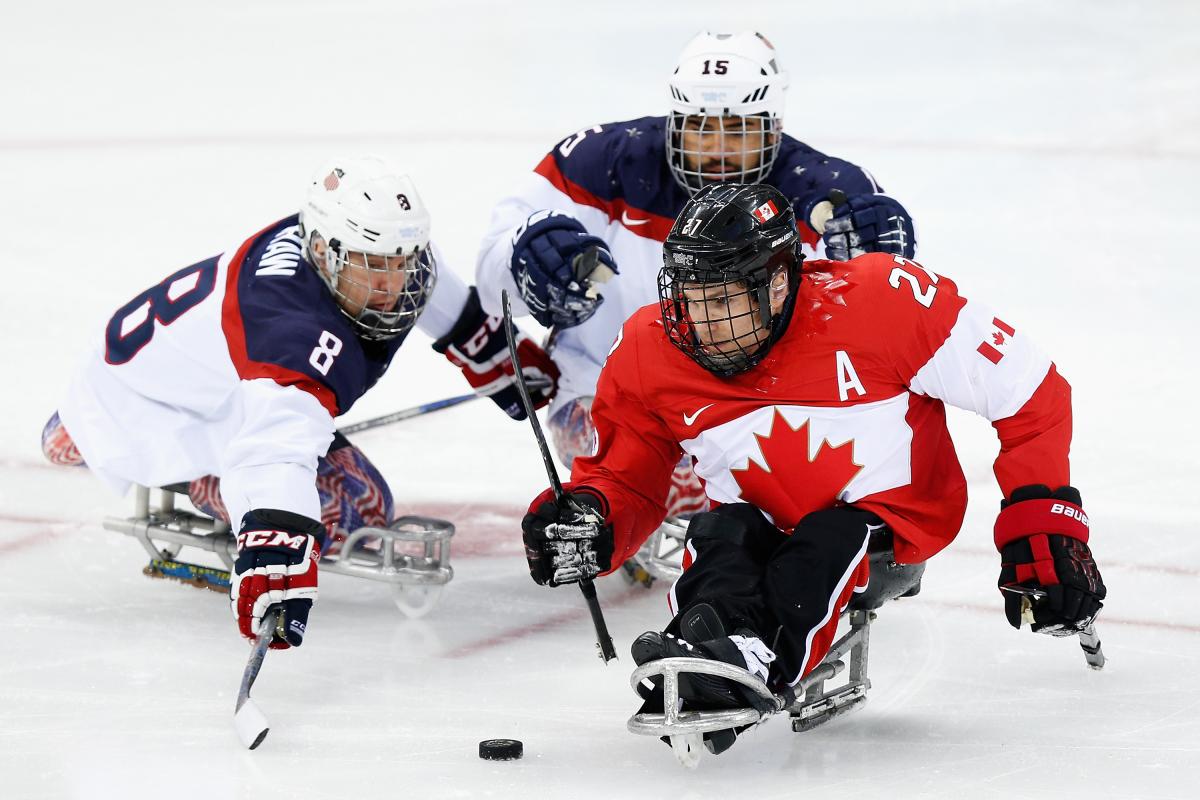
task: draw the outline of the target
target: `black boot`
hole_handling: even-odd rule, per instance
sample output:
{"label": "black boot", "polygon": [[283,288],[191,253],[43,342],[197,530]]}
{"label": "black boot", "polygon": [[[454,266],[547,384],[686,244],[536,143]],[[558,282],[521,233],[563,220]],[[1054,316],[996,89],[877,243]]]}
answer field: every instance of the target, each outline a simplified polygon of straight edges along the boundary
{"label": "black boot", "polygon": [[[688,610],[680,619],[680,630],[696,641],[654,631],[644,633],[635,640],[631,648],[632,657],[639,666],[654,660],[675,657],[687,657],[721,661],[744,669],[748,668],[746,655],[734,639],[724,634],[724,627],[711,605],[700,604]],[[779,710],[774,703],[738,682],[717,676],[695,673],[680,673],[679,678],[679,691],[685,710],[720,710],[752,707],[762,715]],[[704,733],[706,748],[717,755],[730,747],[743,728]],[[644,690],[642,711],[661,711],[663,702],[661,679],[655,679],[653,690]],[[759,640],[756,649],[766,662],[759,661],[757,675],[765,678],[765,664],[774,659],[773,655],[751,630],[740,630],[734,635],[744,640]]]}

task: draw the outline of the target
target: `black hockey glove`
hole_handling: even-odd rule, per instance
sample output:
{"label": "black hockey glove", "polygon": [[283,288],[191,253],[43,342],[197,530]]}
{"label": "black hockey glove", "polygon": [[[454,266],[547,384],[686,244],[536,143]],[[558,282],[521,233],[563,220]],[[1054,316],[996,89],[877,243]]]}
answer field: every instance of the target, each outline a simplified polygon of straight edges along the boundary
{"label": "black hockey glove", "polygon": [[602,500],[594,494],[586,492],[566,492],[559,501],[555,501],[552,491],[548,489],[534,500],[522,521],[524,543],[531,576],[536,583],[553,587],[590,579],[610,569],[614,546],[612,527],[604,521]]}
{"label": "black hockey glove", "polygon": [[998,584],[1004,597],[1006,615],[1012,627],[1019,628],[1023,621],[1029,621],[1034,632],[1058,636],[1073,635],[1088,627],[1101,609],[1106,590],[1088,545],[1089,521],[1082,509],[1079,491],[1067,485],[1052,491],[1043,484],[1016,488],[1004,503],[995,525],[995,543],[1001,555],[1002,566]]}
{"label": "black hockey glove", "polygon": [[[915,230],[909,214],[899,202],[885,195],[873,194],[848,196],[836,189],[830,192],[830,200],[819,202],[811,213],[810,222],[825,240],[826,258],[842,262],[869,252],[882,252],[909,258],[915,255],[916,245]],[[827,215],[823,221],[817,219]]]}
{"label": "black hockey glove", "polygon": [[530,216],[514,237],[511,270],[519,294],[535,319],[544,326],[565,328],[581,324],[593,315],[603,300],[596,288],[618,272],[617,266],[604,240],[589,234],[581,223],[570,215],[555,211],[540,211]]}
{"label": "black hockey glove", "polygon": [[241,634],[252,642],[256,638],[263,616],[270,606],[283,605],[283,637],[276,636],[269,646],[275,650],[302,645],[310,610],[317,597],[318,561],[321,553],[316,539],[324,534],[321,523],[299,514],[273,509],[256,509],[245,514],[236,540],[238,553],[234,566],[230,591],[231,606]]}
{"label": "black hockey glove", "polygon": [[[516,420],[524,420],[526,416],[515,381],[515,373],[508,349],[501,317],[488,316],[482,309],[476,287],[471,287],[467,302],[451,331],[433,343],[432,347],[459,368],[476,393],[488,397],[510,417]],[[517,346],[523,372],[535,409],[544,407],[554,396],[560,371],[549,355],[528,336],[517,329]]]}

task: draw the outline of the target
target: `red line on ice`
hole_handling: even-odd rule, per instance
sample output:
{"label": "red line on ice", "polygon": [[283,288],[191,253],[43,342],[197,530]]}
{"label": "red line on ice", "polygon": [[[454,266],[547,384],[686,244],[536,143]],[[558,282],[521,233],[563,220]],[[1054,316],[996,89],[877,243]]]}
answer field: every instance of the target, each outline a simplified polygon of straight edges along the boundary
{"label": "red line on ice", "polygon": [[[459,646],[443,654],[444,658],[457,659],[462,658],[549,630],[559,627],[567,623],[591,619],[586,607],[581,606],[563,611],[537,621],[524,624],[501,632],[489,637]],[[628,587],[626,592],[614,598],[605,599],[601,604],[605,609],[622,606],[634,600],[645,596],[646,590],[639,586]],[[572,599],[582,604],[583,600],[572,592]]]}
{"label": "red line on ice", "polygon": [[54,538],[58,535],[52,526],[80,524],[70,520],[52,519],[0,513],[0,523],[15,523],[25,525],[35,525],[40,526],[33,532],[15,539],[0,542],[0,555],[8,555],[43,543]]}
{"label": "red line on ice", "polygon": [[[1097,618],[1097,624],[1101,631],[1101,636],[1103,640],[1103,628],[1108,625],[1115,625],[1139,628],[1147,628],[1186,633],[1200,633],[1200,625],[1192,624],[1167,622],[1155,620],[1129,619],[1118,617],[1114,617],[1102,612]],[[971,603],[961,603],[944,601],[924,600],[922,604],[941,608],[986,613],[990,615],[1003,615],[1003,608],[998,602],[996,606]]]}

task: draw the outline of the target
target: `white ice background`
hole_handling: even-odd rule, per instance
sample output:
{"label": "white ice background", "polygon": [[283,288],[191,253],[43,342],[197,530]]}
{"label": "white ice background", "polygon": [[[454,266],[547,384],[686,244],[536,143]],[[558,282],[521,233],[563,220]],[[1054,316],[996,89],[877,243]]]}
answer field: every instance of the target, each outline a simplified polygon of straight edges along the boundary
{"label": "white ice background", "polygon": [[[1200,6],[1190,1],[799,2],[254,2],[5,2],[0,61],[0,323],[4,389],[0,429],[0,798],[140,798],[697,797],[1195,798],[1200,784],[1200,500],[1196,413],[1200,212]],[[802,735],[777,718],[689,773],[656,741],[627,734],[631,638],[666,621],[663,585],[642,591],[611,577],[598,587],[623,660],[602,667],[578,592],[540,589],[528,581],[516,526],[519,510],[546,482],[529,432],[484,401],[356,437],[407,509],[456,519],[455,579],[428,618],[404,621],[380,584],[326,576],[303,649],[269,655],[254,695],[274,727],[260,750],[242,750],[231,728],[234,698],[247,651],[220,596],[142,577],[145,554],[134,540],[100,528],[102,517],[131,510],[83,471],[49,467],[39,453],[39,431],[64,392],[71,364],[115,308],[169,272],[213,254],[295,209],[309,171],[335,151],[375,151],[407,163],[433,213],[436,239],[466,277],[492,203],[560,137],[593,124],[665,111],[665,79],[681,46],[698,28],[760,28],[774,41],[792,78],[786,129],[815,147],[867,166],[919,219],[922,261],[1038,339],[1075,388],[1074,478],[1093,522],[1093,546],[1111,594],[1098,624],[1110,665],[1090,673],[1075,643],[1012,631],[1004,621],[990,530],[1000,495],[989,469],[997,444],[987,423],[959,412],[951,416],[972,499],[960,538],[929,565],[921,596],[885,607],[873,631],[870,700],[863,710]],[[459,374],[413,335],[383,381],[346,417],[349,422],[466,390]],[[523,739],[525,759],[505,764],[478,760],[476,742],[491,736]]]}

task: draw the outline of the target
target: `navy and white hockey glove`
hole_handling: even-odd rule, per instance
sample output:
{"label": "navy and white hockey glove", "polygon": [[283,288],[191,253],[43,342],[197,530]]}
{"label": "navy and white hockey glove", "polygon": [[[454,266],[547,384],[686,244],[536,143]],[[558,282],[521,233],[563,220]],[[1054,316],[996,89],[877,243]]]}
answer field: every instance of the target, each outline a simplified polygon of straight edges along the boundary
{"label": "navy and white hockey glove", "polygon": [[283,605],[283,639],[277,633],[270,646],[273,650],[302,645],[310,610],[317,597],[317,580],[320,549],[316,539],[325,533],[320,523],[302,515],[276,509],[256,509],[245,514],[236,540],[238,553],[234,566],[230,592],[231,606],[241,634],[254,642],[265,612],[272,606]]}
{"label": "navy and white hockey glove", "polygon": [[523,537],[531,576],[536,583],[553,587],[591,579],[610,569],[614,546],[612,527],[605,522],[603,512],[604,501],[591,492],[567,492],[556,503],[552,489],[547,489],[534,500],[522,521]]}
{"label": "navy and white hockey glove", "polygon": [[[810,213],[810,221],[825,240],[826,258],[837,261],[844,261],[871,252],[883,252],[910,258],[915,257],[916,245],[915,230],[909,214],[899,202],[885,195],[871,194],[848,197],[837,189],[830,192],[830,200],[818,203]],[[819,218],[829,214],[825,220]]]}
{"label": "navy and white hockey glove", "polygon": [[995,543],[1001,554],[1002,566],[998,584],[1004,597],[1006,617],[1013,627],[1020,628],[1022,621],[1030,622],[1033,632],[1059,636],[1075,635],[1091,624],[1103,605],[1106,589],[1088,545],[1089,521],[1082,509],[1079,491],[1067,485],[1052,492],[1045,484],[1018,487],[1004,503],[995,524]]}
{"label": "navy and white hockey glove", "polygon": [[534,213],[514,235],[511,271],[519,294],[535,319],[544,326],[565,328],[581,324],[593,315],[603,300],[597,288],[619,271],[605,242],[600,238],[589,234],[579,221],[564,212],[544,210]]}
{"label": "navy and white hockey glove", "polygon": [[[515,373],[508,349],[501,316],[489,316],[482,310],[476,288],[471,286],[468,300],[451,331],[433,343],[433,348],[462,370],[465,377],[477,394],[489,397],[514,420],[524,420],[526,416],[515,381]],[[535,408],[542,408],[552,399],[556,391],[559,371],[550,356],[527,335],[517,330],[517,347],[523,373]]]}

